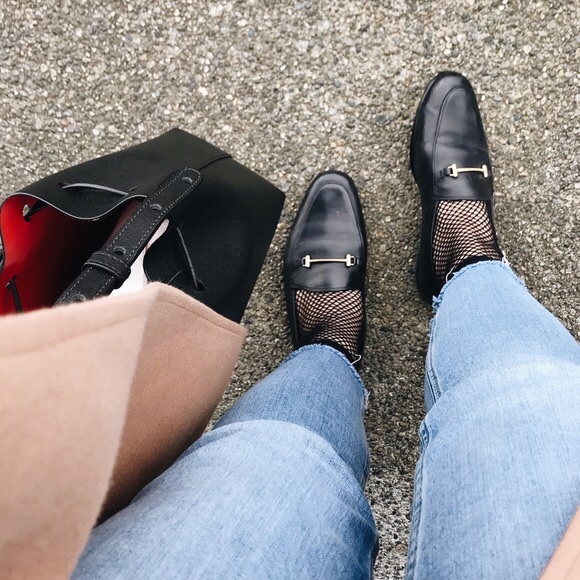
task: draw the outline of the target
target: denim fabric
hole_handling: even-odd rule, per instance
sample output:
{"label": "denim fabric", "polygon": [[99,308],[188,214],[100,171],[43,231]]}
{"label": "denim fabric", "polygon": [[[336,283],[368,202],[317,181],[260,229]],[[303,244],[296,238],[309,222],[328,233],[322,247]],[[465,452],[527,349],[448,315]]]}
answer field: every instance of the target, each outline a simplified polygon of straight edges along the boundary
{"label": "denim fabric", "polygon": [[363,419],[366,392],[355,369],[340,353],[327,346],[308,346],[292,354],[278,369],[242,396],[211,432],[205,435],[178,459],[176,463],[139,494],[130,506],[95,529],[75,571],[73,578],[133,579],[230,578],[259,579],[370,578],[377,545],[376,528],[362,489],[366,479],[369,461]]}
{"label": "denim fabric", "polygon": [[[428,412],[420,428],[421,450],[417,467],[407,577],[432,579],[529,578],[538,577],[565,531],[580,498],[580,347],[559,321],[536,302],[504,263],[482,262],[467,267],[452,278],[435,301],[430,345],[426,363],[425,399]],[[327,346],[310,346],[297,351],[273,373],[245,394],[210,432],[198,441],[166,472],[145,489],[128,508],[96,528],[76,570],[74,578],[293,578],[369,578],[378,542],[375,526],[362,491],[369,467],[363,420],[365,390],[356,372],[343,356]]]}
{"label": "denim fabric", "polygon": [[416,472],[412,527],[407,574],[409,578],[442,579],[452,578],[527,579],[538,577],[558,544],[580,501],[580,347],[557,319],[533,299],[509,268],[500,262],[483,262],[468,266],[450,280],[434,303],[436,314],[431,325],[431,340],[426,363],[425,397],[428,412],[420,428],[421,450]]}

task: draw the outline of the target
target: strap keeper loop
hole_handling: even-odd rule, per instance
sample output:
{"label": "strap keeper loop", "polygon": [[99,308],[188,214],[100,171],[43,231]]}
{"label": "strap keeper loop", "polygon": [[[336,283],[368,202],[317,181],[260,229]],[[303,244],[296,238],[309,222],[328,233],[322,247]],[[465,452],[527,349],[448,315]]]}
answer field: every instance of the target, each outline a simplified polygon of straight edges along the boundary
{"label": "strap keeper loop", "polygon": [[83,270],[89,267],[94,267],[102,270],[113,276],[116,279],[115,288],[119,288],[126,280],[130,276],[131,269],[121,258],[116,255],[101,251],[97,251],[84,263]]}

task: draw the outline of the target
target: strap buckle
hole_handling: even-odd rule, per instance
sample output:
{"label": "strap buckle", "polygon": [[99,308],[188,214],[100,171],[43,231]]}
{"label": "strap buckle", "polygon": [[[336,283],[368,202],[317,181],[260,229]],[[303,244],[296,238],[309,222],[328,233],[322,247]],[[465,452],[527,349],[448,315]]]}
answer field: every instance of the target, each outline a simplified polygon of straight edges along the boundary
{"label": "strap buckle", "polygon": [[309,255],[305,255],[302,259],[302,266],[306,268],[310,268],[312,263],[327,263],[331,262],[336,263],[344,263],[347,267],[351,267],[357,265],[357,258],[350,254],[346,254],[345,258],[330,258],[314,259]]}
{"label": "strap buckle", "polygon": [[472,172],[478,172],[482,173],[484,178],[488,178],[489,174],[487,166],[484,164],[479,168],[458,168],[456,164],[454,163],[447,168],[448,172],[451,177],[457,178],[459,173]]}

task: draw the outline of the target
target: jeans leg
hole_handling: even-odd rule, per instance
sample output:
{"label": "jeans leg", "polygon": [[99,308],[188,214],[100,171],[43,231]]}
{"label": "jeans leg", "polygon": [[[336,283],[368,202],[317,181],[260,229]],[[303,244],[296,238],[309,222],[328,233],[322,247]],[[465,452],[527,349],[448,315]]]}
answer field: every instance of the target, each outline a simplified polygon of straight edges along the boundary
{"label": "jeans leg", "polygon": [[557,319],[533,299],[509,268],[500,262],[482,262],[467,267],[451,279],[434,303],[436,313],[431,326],[431,339],[426,364],[425,396],[428,412],[420,428],[421,452],[416,471],[412,527],[407,573],[408,578],[538,578],[560,540],[575,511],[580,498],[580,346]]}
{"label": "jeans leg", "polygon": [[327,346],[309,346],[291,355],[279,368],[240,398],[213,429],[183,454],[174,465],[142,491],[130,506],[95,529],[76,569],[73,578],[206,578],[370,578],[378,536],[363,490],[369,463],[363,419],[366,391],[355,370],[341,354]]}

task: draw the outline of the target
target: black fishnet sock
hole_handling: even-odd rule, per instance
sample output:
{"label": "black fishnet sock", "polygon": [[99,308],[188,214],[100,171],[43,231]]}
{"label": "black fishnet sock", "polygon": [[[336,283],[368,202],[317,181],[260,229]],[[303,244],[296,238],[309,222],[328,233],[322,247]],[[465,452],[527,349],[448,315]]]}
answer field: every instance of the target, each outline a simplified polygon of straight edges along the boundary
{"label": "black fishnet sock", "polygon": [[436,275],[440,282],[444,283],[449,273],[455,272],[465,264],[479,259],[502,260],[503,254],[498,243],[495,230],[491,216],[491,206],[489,202],[476,200],[460,200],[456,201],[440,201],[436,211],[433,245],[433,262]]}
{"label": "black fishnet sock", "polygon": [[330,292],[312,292],[299,290],[296,294],[296,308],[298,323],[299,338],[302,345],[311,344],[325,344],[337,345],[352,362],[362,353],[364,322],[364,305],[361,290],[350,290]]}

